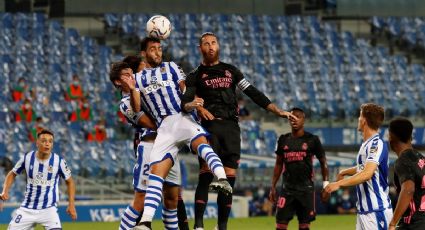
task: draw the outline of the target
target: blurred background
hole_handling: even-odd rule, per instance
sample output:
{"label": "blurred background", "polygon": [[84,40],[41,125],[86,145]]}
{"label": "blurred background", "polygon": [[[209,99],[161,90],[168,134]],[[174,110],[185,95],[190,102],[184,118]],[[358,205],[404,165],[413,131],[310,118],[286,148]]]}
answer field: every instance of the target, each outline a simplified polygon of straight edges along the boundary
{"label": "blurred background", "polygon": [[[117,220],[120,211],[132,196],[132,168],[135,161],[132,150],[133,130],[118,111],[120,95],[109,81],[110,64],[128,55],[138,54],[140,39],[145,36],[145,26],[148,19],[155,14],[161,14],[169,18],[173,27],[170,37],[164,43],[164,60],[173,60],[188,73],[201,62],[197,47],[199,35],[210,30],[219,36],[221,59],[238,67],[251,82],[281,108],[302,107],[307,113],[306,129],[319,136],[325,148],[332,181],[340,169],[354,165],[361,138],[356,128],[360,105],[369,101],[385,106],[386,120],[380,132],[385,141],[387,137],[386,123],[395,116],[408,116],[415,124],[414,139],[415,148],[425,149],[425,85],[424,81],[425,45],[425,2],[418,0],[235,0],[231,1],[181,0],[170,1],[162,0],[0,0],[0,121],[0,187],[6,174],[21,156],[33,148],[37,130],[48,128],[55,132],[55,152],[62,154],[69,163],[77,180],[77,198],[88,202],[87,211],[96,207],[111,210],[82,220],[93,221]],[[288,123],[265,112],[241,93],[239,97],[242,156],[235,192],[238,196],[232,216],[273,215],[273,205],[267,199],[275,158],[275,146],[279,136],[290,131]],[[181,152],[184,193],[190,215],[193,208],[193,193],[198,177],[198,160],[186,150]],[[355,201],[352,190],[342,190],[333,195],[328,204],[323,204],[317,199],[317,213],[352,213]],[[24,198],[25,178],[21,175],[13,186],[10,211]],[[314,161],[318,192],[322,184],[318,162]],[[11,215],[1,215],[0,223],[8,223]],[[216,217],[212,201],[209,217]],[[391,153],[390,160],[391,166],[396,157]]]}

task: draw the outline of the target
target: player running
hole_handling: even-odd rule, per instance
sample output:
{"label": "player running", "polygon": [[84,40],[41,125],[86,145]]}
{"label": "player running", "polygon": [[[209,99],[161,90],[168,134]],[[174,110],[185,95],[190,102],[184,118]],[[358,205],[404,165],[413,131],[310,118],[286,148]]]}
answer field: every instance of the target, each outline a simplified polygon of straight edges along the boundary
{"label": "player running", "polygon": [[71,176],[71,172],[67,165],[65,160],[59,155],[51,152],[54,140],[54,135],[51,131],[43,130],[38,133],[36,142],[37,150],[26,153],[16,164],[14,168],[7,174],[3,187],[3,191],[0,195],[0,199],[4,201],[9,199],[9,191],[14,181],[16,176],[24,170],[27,175],[27,185],[24,200],[9,224],[8,230],[28,230],[33,229],[36,224],[40,224],[46,229],[62,229],[61,224],[57,210],[57,203],[59,199],[59,177],[63,178],[66,183],[69,203],[66,211],[70,215],[73,220],[77,220],[77,213],[75,207],[75,185]]}
{"label": "player running", "polygon": [[[277,146],[276,155],[277,155],[269,198],[273,202],[277,201],[276,226],[276,230],[286,230],[290,221],[296,213],[299,223],[299,230],[306,230],[310,228],[310,222],[314,221],[316,215],[314,199],[313,164],[314,155],[319,160],[323,179],[323,188],[329,183],[328,178],[328,170],[325,152],[318,137],[308,132],[304,132],[305,112],[300,108],[292,108],[291,113],[296,116],[299,120],[290,119],[291,133],[280,136]],[[283,177],[281,193],[276,200],[276,185],[279,180],[281,173]]]}
{"label": "player running", "polygon": [[407,118],[396,118],[389,123],[389,143],[392,150],[397,154],[398,158],[395,163],[395,172],[394,181],[399,195],[397,204],[394,211],[394,215],[389,224],[389,230],[402,229],[419,230],[425,228],[425,156],[412,147],[412,137],[413,125]]}
{"label": "player running", "polygon": [[[361,229],[365,230],[374,229],[388,229],[389,223],[393,215],[392,208],[389,196],[388,175],[388,150],[386,145],[379,136],[378,130],[384,119],[384,108],[376,104],[369,103],[361,105],[360,115],[358,121],[358,129],[362,134],[364,141],[360,148],[357,158],[357,166],[343,170],[337,175],[337,182],[330,183],[325,189],[325,192],[329,194],[337,190],[341,187],[356,186],[357,200],[358,198],[357,207],[358,211],[356,229]],[[345,175],[350,177],[344,179]]]}
{"label": "player running", "polygon": [[[128,79],[126,83],[130,89],[132,105],[136,112],[141,111],[141,103],[147,107],[147,111],[153,116],[158,127],[157,133],[157,137],[153,146],[151,156],[151,172],[149,179],[146,195],[143,215],[141,221],[145,228],[143,229],[150,229],[152,219],[161,199],[161,196],[164,180],[178,156],[178,151],[181,146],[189,144],[192,150],[207,161],[208,165],[219,179],[216,183],[212,184],[212,188],[225,192],[231,193],[232,189],[227,180],[221,161],[208,143],[206,138],[207,134],[200,125],[195,122],[193,118],[186,114],[181,114],[180,101],[180,97],[185,88],[184,74],[178,66],[173,62],[162,62],[162,49],[160,40],[147,37],[142,40],[141,45],[141,55],[146,59],[146,68],[140,73],[136,75],[136,86]],[[124,65],[120,65],[120,68],[113,69],[113,74],[120,75],[132,73],[131,69]],[[194,108],[202,106],[202,102],[196,99],[191,104]]]}
{"label": "player running", "polygon": [[[247,95],[259,106],[281,117],[286,118],[292,114],[281,110],[274,104],[261,92],[247,81],[239,70],[235,66],[225,63],[219,61],[219,44],[217,36],[210,32],[203,33],[199,40],[199,49],[202,55],[202,63],[186,77],[186,85],[187,89],[182,98],[182,107],[187,112],[191,112],[190,102],[194,100],[196,95],[202,99],[204,106],[196,109],[202,120],[202,125],[211,135],[210,142],[213,148],[217,153],[223,163],[227,178],[232,187],[235,185],[237,170],[240,158],[240,128],[238,122],[238,108],[236,90],[238,88]],[[198,183],[195,195],[195,229],[203,229],[203,216],[208,200],[208,187],[214,178],[205,161],[200,159],[200,170]],[[220,192],[217,197],[218,213],[218,229],[223,230],[227,229],[228,218],[231,210],[232,200],[232,194],[227,195]]]}

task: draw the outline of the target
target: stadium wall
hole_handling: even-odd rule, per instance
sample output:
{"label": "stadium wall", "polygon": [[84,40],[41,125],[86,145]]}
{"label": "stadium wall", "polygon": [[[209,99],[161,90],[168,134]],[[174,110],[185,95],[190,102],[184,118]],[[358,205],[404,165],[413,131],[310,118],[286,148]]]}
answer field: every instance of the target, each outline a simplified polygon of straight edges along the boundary
{"label": "stadium wall", "polygon": [[[175,0],[171,1],[167,0],[158,0],[154,1],[148,0],[124,0],[120,1],[112,0],[65,0],[65,15],[77,15],[102,14],[111,12],[118,13],[151,13],[155,12],[160,13],[216,13],[218,12],[228,14],[234,13],[245,14],[259,14],[280,15],[284,15],[284,1],[280,0],[235,0],[231,1],[225,0],[217,0],[213,1],[203,0]],[[98,7],[100,5],[103,7]]]}
{"label": "stadium wall", "polygon": [[421,0],[408,0],[410,1],[402,0],[354,0],[337,0],[337,16],[358,16],[362,17],[373,16],[425,16],[425,1]]}

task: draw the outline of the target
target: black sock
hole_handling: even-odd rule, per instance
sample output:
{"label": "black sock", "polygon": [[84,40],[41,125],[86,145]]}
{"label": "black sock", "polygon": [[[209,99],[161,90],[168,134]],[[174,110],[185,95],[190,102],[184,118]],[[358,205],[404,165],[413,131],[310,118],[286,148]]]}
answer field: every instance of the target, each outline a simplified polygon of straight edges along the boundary
{"label": "black sock", "polygon": [[[230,194],[218,193],[217,199],[218,211],[218,229],[221,230],[226,230],[227,228],[227,224],[229,215],[231,210],[232,200],[232,194]],[[227,180],[233,189],[236,180],[236,176],[227,176]]]}
{"label": "black sock", "polygon": [[208,195],[209,185],[212,181],[214,177],[212,173],[209,171],[203,171],[205,172],[200,172],[198,180],[198,183],[195,194],[195,219],[194,228],[200,227],[204,227],[203,222],[203,217],[204,213],[208,200]]}
{"label": "black sock", "polygon": [[141,213],[140,211],[140,214],[136,220],[136,226],[139,225],[141,219],[143,214],[143,209]]}
{"label": "black sock", "polygon": [[183,200],[181,196],[181,190],[179,190],[178,204],[177,208],[178,224],[180,230],[189,230],[189,226],[187,217],[186,208]]}

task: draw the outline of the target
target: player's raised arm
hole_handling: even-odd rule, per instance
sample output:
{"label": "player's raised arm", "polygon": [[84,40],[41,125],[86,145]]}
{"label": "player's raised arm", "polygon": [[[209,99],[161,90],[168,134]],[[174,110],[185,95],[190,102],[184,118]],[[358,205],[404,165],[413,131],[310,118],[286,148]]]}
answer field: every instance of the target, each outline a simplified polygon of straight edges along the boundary
{"label": "player's raised arm", "polygon": [[73,219],[71,220],[76,220],[77,218],[77,214],[75,206],[75,183],[72,177],[70,177],[66,180],[65,181],[67,186],[68,200],[69,203],[67,208],[66,211],[70,216]]}
{"label": "player's raised arm", "polygon": [[111,82],[114,82],[121,79],[122,87],[126,87],[130,90],[131,105],[133,109],[136,113],[141,111],[141,102],[139,89],[137,83],[137,79],[134,79],[132,70],[128,64],[124,62],[116,62],[112,64],[112,65],[110,73],[110,78]]}

